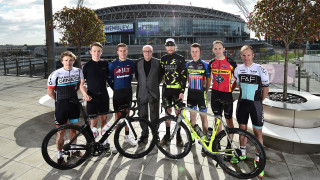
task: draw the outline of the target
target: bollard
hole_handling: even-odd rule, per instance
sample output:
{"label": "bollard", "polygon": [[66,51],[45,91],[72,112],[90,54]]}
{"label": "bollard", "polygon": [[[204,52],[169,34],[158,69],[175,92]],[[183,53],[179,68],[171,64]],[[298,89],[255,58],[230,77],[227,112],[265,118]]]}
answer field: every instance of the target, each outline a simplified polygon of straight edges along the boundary
{"label": "bollard", "polygon": [[301,75],[301,69],[300,64],[297,64],[298,68],[298,91],[300,91]]}
{"label": "bollard", "polygon": [[30,77],[34,76],[31,74],[33,74],[32,70],[32,66],[31,59],[29,59],[29,77]]}
{"label": "bollard", "polygon": [[306,82],[306,92],[309,92],[310,80],[311,76],[309,75],[307,75]]}
{"label": "bollard", "polygon": [[5,58],[3,58],[4,68],[4,75],[7,75],[6,62]]}
{"label": "bollard", "polygon": [[17,58],[15,58],[16,62],[16,76],[19,76],[19,63]]}

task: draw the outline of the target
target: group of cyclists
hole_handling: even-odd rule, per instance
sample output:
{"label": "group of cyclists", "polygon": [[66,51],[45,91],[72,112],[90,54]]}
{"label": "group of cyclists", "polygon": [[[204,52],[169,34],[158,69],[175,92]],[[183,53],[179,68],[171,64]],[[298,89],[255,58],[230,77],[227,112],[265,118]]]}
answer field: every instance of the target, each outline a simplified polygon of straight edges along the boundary
{"label": "group of cyclists", "polygon": [[[172,113],[172,104],[178,101],[183,101],[185,90],[188,83],[187,106],[193,109],[198,109],[202,112],[207,112],[207,95],[211,85],[211,106],[213,114],[222,116],[223,112],[229,129],[234,127],[232,116],[233,110],[233,102],[232,91],[237,87],[241,90],[237,106],[236,116],[240,129],[247,130],[249,115],[253,125],[253,133],[262,144],[263,113],[262,102],[268,94],[269,88],[269,79],[268,72],[260,65],[253,62],[254,54],[252,47],[247,45],[241,48],[240,53],[243,64],[239,66],[230,58],[224,55],[225,50],[224,43],[218,40],[213,42],[212,51],[216,57],[207,63],[201,59],[201,44],[193,43],[190,47],[192,60],[187,62],[184,57],[176,53],[176,44],[174,38],[167,38],[165,44],[166,54],[159,59],[152,57],[153,48],[150,44],[143,46],[142,51],[143,57],[135,62],[127,57],[129,48],[123,42],[117,45],[118,58],[109,63],[100,59],[103,47],[99,42],[93,43],[90,47],[91,60],[83,65],[82,69],[74,67],[75,55],[69,51],[63,52],[60,56],[63,67],[51,73],[48,79],[48,93],[55,101],[55,121],[57,127],[67,123],[78,124],[80,113],[77,105],[69,102],[70,98],[77,98],[77,90],[80,89],[84,100],[87,101],[87,112],[91,121],[91,127],[94,137],[101,135],[108,129],[107,114],[109,110],[109,97],[106,84],[107,82],[114,92],[113,97],[114,110],[119,110],[120,106],[131,102],[133,93],[131,83],[134,75],[138,82],[137,89],[137,97],[140,117],[148,119],[150,111],[150,121],[155,122],[159,117],[160,98],[159,85],[163,80],[162,95],[162,103],[168,113]],[[62,130],[57,138],[58,163],[66,163],[61,153],[64,133]],[[230,163],[239,163],[239,159],[246,160],[246,140],[240,138],[241,157],[230,159]],[[159,142],[163,145],[170,142],[170,122],[166,121],[166,134]],[[124,140],[134,147],[138,143],[129,136],[129,129],[126,128]],[[202,128],[205,135],[208,130],[208,121],[207,116],[201,114]],[[147,128],[142,127],[143,131],[138,142],[141,143],[148,138]],[[179,129],[176,138],[177,146],[185,146]],[[192,126],[196,124],[197,113],[190,111],[190,119]],[[76,150],[70,154],[79,158],[84,155]],[[98,131],[98,118],[101,122],[101,132]],[[113,154],[118,153],[115,145],[111,150]],[[107,139],[103,146],[110,146]],[[256,156],[255,161],[259,161],[260,157]],[[180,112],[174,108],[176,115]],[[263,177],[264,171],[258,176]],[[236,79],[233,83],[232,76]],[[115,120],[120,115],[116,114]],[[192,134],[193,143],[195,138]]]}

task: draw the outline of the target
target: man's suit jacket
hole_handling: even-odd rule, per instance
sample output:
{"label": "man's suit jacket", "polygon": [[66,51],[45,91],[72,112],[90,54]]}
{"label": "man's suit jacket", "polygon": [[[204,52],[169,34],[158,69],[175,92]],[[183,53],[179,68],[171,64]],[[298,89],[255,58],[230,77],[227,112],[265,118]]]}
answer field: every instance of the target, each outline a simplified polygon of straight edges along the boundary
{"label": "man's suit jacket", "polygon": [[135,76],[138,82],[137,91],[137,99],[140,103],[144,103],[151,102],[155,100],[159,100],[160,98],[159,85],[161,81],[162,77],[160,70],[160,60],[152,57],[151,62],[151,68],[148,76],[146,77],[145,71],[144,68],[144,58],[139,59],[136,64],[136,69]]}

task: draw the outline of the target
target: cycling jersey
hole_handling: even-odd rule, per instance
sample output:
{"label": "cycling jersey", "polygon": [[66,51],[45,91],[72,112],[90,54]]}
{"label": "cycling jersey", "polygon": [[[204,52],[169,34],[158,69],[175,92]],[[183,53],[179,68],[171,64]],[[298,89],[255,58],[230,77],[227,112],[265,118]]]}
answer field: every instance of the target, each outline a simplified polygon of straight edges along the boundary
{"label": "cycling jersey", "polygon": [[248,100],[253,101],[262,101],[262,91],[263,87],[268,87],[269,85],[269,77],[268,73],[265,68],[264,68],[260,65],[253,63],[252,65],[248,67],[244,65],[244,64],[236,68],[235,72],[235,76],[237,80],[237,84],[240,84],[241,89],[240,90],[240,94],[239,98]]}
{"label": "cycling jersey", "polygon": [[210,61],[209,64],[209,70],[211,71],[212,75],[212,89],[215,90],[225,92],[231,92],[231,78],[235,68],[237,67],[236,63],[231,59],[227,57],[226,56],[224,60],[219,60],[215,59]]}
{"label": "cycling jersey", "polygon": [[[193,60],[187,63],[186,66],[188,74],[189,89],[204,90],[205,82],[205,78],[210,78],[210,72],[208,68],[208,64],[203,61],[199,59],[198,61],[193,61]],[[206,82],[209,83],[211,82]]]}
{"label": "cycling jersey", "polygon": [[178,54],[174,53],[170,55],[169,54],[162,56],[160,62],[162,74],[164,74],[164,82],[165,88],[179,89],[181,93],[185,93],[184,92],[186,85],[186,76],[187,78],[186,63],[185,58]]}
{"label": "cycling jersey", "polygon": [[90,61],[85,64],[84,63],[83,70],[84,79],[86,79],[87,85],[88,94],[91,95],[101,94],[104,93],[108,93],[107,88],[106,90],[106,85],[108,73],[108,62],[106,61],[100,61],[102,60],[95,62],[97,61],[90,60]]}
{"label": "cycling jersey", "polygon": [[51,73],[48,79],[47,86],[48,84],[48,89],[55,89],[56,95],[56,101],[61,100],[68,100],[72,98],[77,98],[77,92],[78,86],[80,82],[80,79],[84,79],[81,69],[73,67],[71,70],[66,70],[62,67],[63,68],[58,69]]}
{"label": "cycling jersey", "polygon": [[108,81],[108,83],[113,90],[121,89],[126,88],[131,88],[131,84],[133,76],[135,69],[134,70],[135,65],[133,61],[129,59],[124,60],[126,61],[121,61],[118,59],[115,60],[109,64]]}

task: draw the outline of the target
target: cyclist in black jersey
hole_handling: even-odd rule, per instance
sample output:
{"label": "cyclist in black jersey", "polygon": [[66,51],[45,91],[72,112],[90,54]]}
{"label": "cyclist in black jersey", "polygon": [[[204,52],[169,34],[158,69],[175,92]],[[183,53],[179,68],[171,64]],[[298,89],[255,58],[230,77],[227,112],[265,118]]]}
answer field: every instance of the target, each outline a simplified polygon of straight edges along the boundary
{"label": "cyclist in black jersey", "polygon": [[[57,127],[61,125],[66,124],[68,121],[73,124],[78,124],[80,115],[80,110],[76,104],[69,101],[72,99],[77,99],[77,91],[79,87],[83,97],[83,99],[87,101],[91,99],[91,97],[87,95],[85,86],[84,85],[84,80],[82,71],[78,68],[73,67],[75,60],[75,56],[71,51],[66,51],[61,54],[61,60],[63,67],[54,71],[50,75],[48,79],[48,86],[47,93],[51,98],[55,100],[55,121]],[[63,147],[65,130],[58,132],[56,142],[58,154],[58,158],[57,160],[58,164],[65,164],[65,161],[62,155],[63,155],[62,149]],[[74,150],[71,155],[73,156],[80,157],[84,155],[79,151]],[[70,139],[72,139],[76,133],[75,130],[70,130]]]}
{"label": "cyclist in black jersey", "polygon": [[[87,90],[88,95],[92,97],[92,101],[88,101],[86,106],[88,115],[91,120],[90,126],[92,130],[93,134],[95,138],[99,136],[98,127],[98,118],[101,122],[101,136],[105,133],[110,126],[107,122],[107,113],[109,110],[109,97],[106,85],[108,73],[108,61],[102,61],[100,58],[102,54],[102,46],[98,41],[90,45],[90,52],[92,59],[83,66],[83,70],[84,78],[87,84]],[[105,146],[109,146],[107,138],[104,143]]]}
{"label": "cyclist in black jersey", "polygon": [[[166,41],[165,46],[167,54],[161,57],[160,63],[161,69],[161,73],[164,74],[164,81],[162,97],[163,104],[167,107],[171,105],[175,101],[179,101],[177,100],[183,101],[184,93],[183,95],[186,85],[187,74],[186,67],[186,62],[184,57],[176,53],[175,54],[176,46],[174,39],[168,38]],[[166,134],[163,138],[160,143],[165,145],[169,141],[170,127],[171,122],[167,121],[166,124]],[[179,129],[176,137],[177,139],[177,146],[183,146],[183,142],[180,133],[180,129]],[[171,115],[172,110],[171,108],[166,108]],[[178,115],[178,110],[175,110],[176,115]]]}

